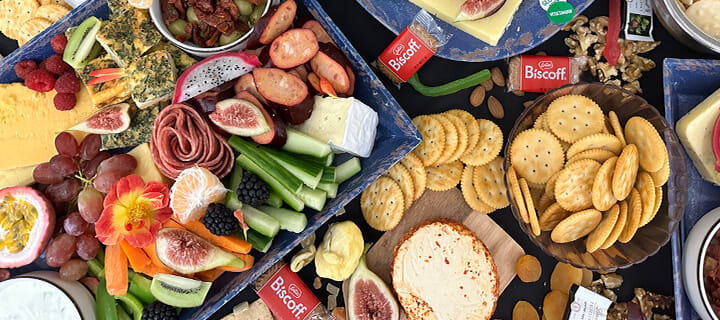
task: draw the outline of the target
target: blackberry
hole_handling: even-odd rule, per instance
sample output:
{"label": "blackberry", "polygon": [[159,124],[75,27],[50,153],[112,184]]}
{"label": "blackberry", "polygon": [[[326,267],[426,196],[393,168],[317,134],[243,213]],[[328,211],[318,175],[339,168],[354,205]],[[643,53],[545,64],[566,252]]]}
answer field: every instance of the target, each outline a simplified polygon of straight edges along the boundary
{"label": "blackberry", "polygon": [[201,220],[201,221],[210,232],[216,235],[221,236],[233,234],[241,228],[238,221],[231,210],[224,205],[219,203],[212,203],[208,208],[205,215]]}
{"label": "blackberry", "polygon": [[244,171],[239,185],[236,192],[239,200],[243,203],[253,206],[258,206],[264,204],[267,200],[269,196],[269,186],[256,175],[248,171]]}
{"label": "blackberry", "polygon": [[141,320],[175,320],[179,318],[176,308],[158,301],[156,301],[144,307],[142,314]]}

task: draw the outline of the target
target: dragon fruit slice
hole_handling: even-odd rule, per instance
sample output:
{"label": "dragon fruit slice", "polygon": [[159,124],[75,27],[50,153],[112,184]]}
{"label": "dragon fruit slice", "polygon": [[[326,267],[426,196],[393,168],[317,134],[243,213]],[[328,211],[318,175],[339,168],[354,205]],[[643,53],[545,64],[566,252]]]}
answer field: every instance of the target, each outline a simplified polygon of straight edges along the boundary
{"label": "dragon fruit slice", "polygon": [[199,62],[189,68],[178,78],[173,98],[172,103],[180,103],[209,90],[219,85],[236,78],[251,71],[253,68],[261,66],[259,59],[255,56],[244,52],[227,52],[214,55]]}

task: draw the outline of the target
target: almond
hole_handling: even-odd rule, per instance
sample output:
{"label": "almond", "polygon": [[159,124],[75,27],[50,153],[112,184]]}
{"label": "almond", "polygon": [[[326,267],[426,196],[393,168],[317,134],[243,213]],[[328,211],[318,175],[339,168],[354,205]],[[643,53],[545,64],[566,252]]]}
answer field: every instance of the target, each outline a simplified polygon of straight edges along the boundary
{"label": "almond", "polygon": [[521,90],[513,90],[511,91],[514,95],[519,96],[524,96],[525,94],[525,92]]}
{"label": "almond", "polygon": [[505,85],[505,78],[502,72],[499,67],[493,67],[491,70],[491,78],[494,84],[500,87],[504,87]]}
{"label": "almond", "polygon": [[469,98],[470,102],[470,103],[473,107],[477,107],[481,105],[485,99],[485,89],[481,86],[477,86],[471,93]]}
{"label": "almond", "polygon": [[530,106],[534,103],[534,100],[529,100],[524,102],[523,101],[523,106],[526,108]]}
{"label": "almond", "polygon": [[482,83],[481,84],[484,89],[485,87],[485,91],[488,92],[492,89],[494,85],[492,79],[488,79]]}
{"label": "almond", "polygon": [[489,96],[487,106],[488,104],[488,109],[491,115],[496,118],[501,120],[504,116],[504,108],[498,99],[493,96]]}

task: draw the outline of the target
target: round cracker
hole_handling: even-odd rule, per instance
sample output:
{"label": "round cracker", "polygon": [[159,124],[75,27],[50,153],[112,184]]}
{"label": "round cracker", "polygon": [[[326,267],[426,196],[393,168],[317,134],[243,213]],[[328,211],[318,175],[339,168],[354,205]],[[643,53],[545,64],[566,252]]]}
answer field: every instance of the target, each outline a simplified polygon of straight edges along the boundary
{"label": "round cracker", "polygon": [[538,220],[537,213],[534,206],[534,201],[530,192],[527,182],[524,178],[520,178],[519,182],[523,196],[526,206],[528,217],[532,232],[535,236],[539,236],[541,232]]}
{"label": "round cracker", "polygon": [[637,176],[639,163],[638,160],[638,150],[634,144],[629,144],[624,147],[622,152],[618,158],[613,175],[612,182],[612,190],[616,199],[623,200],[627,198],[635,182]]}
{"label": "round cracker", "polygon": [[592,207],[592,186],[595,176],[601,165],[596,161],[588,159],[584,159],[573,163],[565,167],[561,172],[557,179],[554,192],[556,201],[565,209],[569,211],[576,211],[586,209]]}
{"label": "round cracker", "polygon": [[652,221],[657,213],[658,213],[661,206],[662,205],[663,195],[662,187],[660,186],[656,186],[655,191],[655,203],[652,216],[649,221]]}
{"label": "round cracker", "polygon": [[551,176],[548,180],[545,185],[544,191],[546,195],[547,193],[549,197],[554,200],[555,198],[554,192],[555,186],[557,179],[558,176],[562,170],[560,170]]}
{"label": "round cracker", "polygon": [[555,202],[550,205],[540,214],[539,221],[539,226],[542,231],[552,231],[557,225],[561,221],[573,213],[564,209],[556,202]]}
{"label": "round cracker", "polygon": [[[497,157],[486,165],[476,167],[474,170],[473,179],[473,185],[478,195],[483,202],[496,209],[500,209],[508,206],[509,204],[506,187],[504,179],[503,158],[501,157]],[[528,205],[527,198],[524,198],[527,207]]]}
{"label": "round cracker", "polygon": [[427,179],[427,175],[423,164],[421,160],[413,153],[409,153],[400,161],[408,170],[412,177],[414,194],[414,201],[420,198],[424,192],[426,188]]}
{"label": "round cracker", "polygon": [[566,142],[573,143],[583,137],[602,132],[604,125],[604,116],[602,111],[596,103],[587,97],[579,95],[567,95],[557,98],[551,102],[546,111],[546,118],[547,124],[550,129],[557,137]]}
{"label": "round cracker", "polygon": [[627,143],[623,132],[623,128],[616,113],[613,111],[609,111],[608,115],[608,119],[610,123],[614,133],[618,139],[622,142],[622,143],[624,147]]}
{"label": "round cracker", "polygon": [[618,239],[619,242],[623,243],[627,243],[633,238],[639,227],[642,216],[642,201],[639,193],[637,189],[633,188],[631,192],[630,197],[628,203],[628,219],[626,224]]}
{"label": "round cracker", "polygon": [[459,159],[466,165],[480,166],[488,163],[498,156],[502,148],[503,142],[503,133],[499,126],[490,120],[482,119],[476,119],[479,127],[479,139],[474,149],[470,149]]}
{"label": "round cracker", "polygon": [[579,153],[583,151],[594,149],[602,149],[610,151],[617,155],[622,151],[623,145],[616,136],[608,133],[598,133],[581,138],[571,145],[567,152],[567,157],[571,158]]}
{"label": "round cracker", "polygon": [[617,154],[607,150],[603,149],[591,149],[585,150],[580,152],[569,158],[567,162],[568,164],[574,162],[578,160],[587,159],[591,159],[602,163],[611,158],[617,156]]}
{"label": "round cracker", "polygon": [[595,208],[601,211],[608,211],[617,201],[612,191],[612,179],[617,161],[618,157],[613,157],[603,163],[595,176],[592,187],[592,203]]}
{"label": "round cracker", "polygon": [[44,18],[39,17],[35,17],[26,21],[22,24],[21,31],[26,33],[30,35],[29,39],[31,39],[42,32],[54,23],[54,22]]}
{"label": "round cracker", "polygon": [[[452,162],[458,160],[467,150],[469,137],[468,136],[468,130],[463,121],[458,117],[452,114],[444,113],[443,115],[449,119],[457,129],[458,145],[456,149],[452,154],[447,161]],[[473,123],[477,124],[476,122]]]}
{"label": "round cracker", "polygon": [[663,166],[658,171],[654,172],[650,172],[650,176],[651,175],[656,186],[662,186],[668,181],[670,173],[669,161],[667,157],[663,162]]}
{"label": "round cracker", "polygon": [[413,122],[416,126],[422,137],[420,144],[412,151],[422,162],[424,166],[428,166],[438,160],[441,156],[444,150],[445,144],[445,131],[440,121],[435,118],[428,115],[421,115],[413,118]]}
{"label": "round cracker", "polygon": [[666,158],[668,157],[667,150],[663,141],[655,127],[647,120],[638,116],[634,116],[626,122],[624,133],[627,144],[636,144],[639,155],[639,163],[641,168],[648,172],[654,172],[660,170]]}
{"label": "round cracker", "polygon": [[564,160],[564,152],[557,138],[548,131],[537,129],[528,129],[518,134],[512,142],[509,149],[510,163],[514,166],[519,177],[525,178],[528,182],[542,184],[546,183],[551,176],[563,168]]}
{"label": "round cracker", "polygon": [[427,189],[435,191],[445,191],[453,188],[460,182],[464,165],[459,161],[455,161],[449,163],[430,166],[425,168],[427,176]]}
{"label": "round cracker", "polygon": [[391,178],[384,176],[380,176],[377,180],[372,183],[363,191],[360,202],[363,215],[368,224],[375,229],[381,231],[387,231],[393,229],[401,220],[404,210],[403,195],[400,186]]}
{"label": "round cracker", "polygon": [[636,180],[635,187],[640,194],[641,199],[642,203],[642,214],[640,222],[640,227],[645,226],[654,217],[655,197],[655,186],[652,177],[647,172],[641,171],[638,175]]}
{"label": "round cracker", "polygon": [[513,166],[510,166],[507,171],[506,175],[507,179],[507,183],[509,188],[509,192],[512,196],[513,200],[515,201],[516,207],[524,223],[529,223],[529,218],[527,209],[517,176]]}
{"label": "round cracker", "polygon": [[605,215],[602,220],[598,225],[588,236],[586,240],[586,250],[591,253],[596,251],[601,248],[612,232],[615,226],[618,221],[620,210],[619,205],[614,204],[610,209]]}
{"label": "round cracker", "polygon": [[538,213],[544,211],[550,205],[555,202],[554,196],[554,192],[552,197],[547,193],[543,192],[543,193],[539,199],[536,208]]}
{"label": "round cracker", "polygon": [[434,114],[430,116],[434,116],[441,124],[445,132],[445,144],[444,149],[442,154],[433,164],[443,164],[451,162],[450,159],[451,157],[458,148],[460,143],[458,129],[453,122],[449,119],[450,115],[440,114]]}
{"label": "round cracker", "polygon": [[572,214],[558,223],[551,233],[551,240],[557,243],[565,243],[574,241],[587,235],[595,229],[600,222],[602,218],[601,212],[593,208],[580,211]]}
{"label": "round cracker", "polygon": [[403,194],[404,204],[404,209],[408,210],[414,201],[415,194],[414,191],[414,184],[412,176],[409,170],[401,163],[396,163],[384,174],[393,179],[400,187]]}
{"label": "round cracker", "polygon": [[600,249],[607,249],[613,245],[617,240],[624,228],[627,222],[628,212],[628,206],[626,201],[622,201],[615,205],[619,205],[619,215],[617,220],[610,234],[601,246]]}
{"label": "round cracker", "polygon": [[480,127],[475,117],[470,113],[464,110],[458,109],[452,109],[445,112],[445,113],[454,115],[462,120],[467,131],[468,139],[467,147],[464,154],[460,156],[462,156],[466,154],[477,146],[480,136]]}
{"label": "round cracker", "polygon": [[533,128],[545,130],[549,130],[549,128],[547,126],[546,117],[546,113],[544,112],[538,116],[533,124]]}
{"label": "round cracker", "polygon": [[489,206],[482,201],[477,194],[474,187],[472,182],[475,166],[465,166],[462,174],[461,181],[461,191],[466,203],[474,210],[479,213],[488,214],[496,210]]}
{"label": "round cracker", "polygon": [[59,20],[70,12],[69,8],[56,4],[46,4],[41,6],[32,14],[36,17],[44,18],[52,22],[58,21]]}

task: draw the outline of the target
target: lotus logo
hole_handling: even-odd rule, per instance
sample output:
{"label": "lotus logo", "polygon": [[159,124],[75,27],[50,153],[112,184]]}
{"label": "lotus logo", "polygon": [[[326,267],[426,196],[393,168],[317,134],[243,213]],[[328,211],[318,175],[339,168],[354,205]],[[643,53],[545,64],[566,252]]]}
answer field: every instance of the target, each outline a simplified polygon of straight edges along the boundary
{"label": "lotus logo", "polygon": [[405,49],[403,44],[399,44],[393,49],[393,53],[396,55],[400,55],[404,50]]}
{"label": "lotus logo", "polygon": [[538,61],[538,65],[539,69],[544,70],[553,69],[554,67],[553,63],[552,61],[544,60],[539,62]]}
{"label": "lotus logo", "polygon": [[288,288],[288,291],[296,298],[300,298],[302,294],[300,289],[294,284],[290,284]]}

